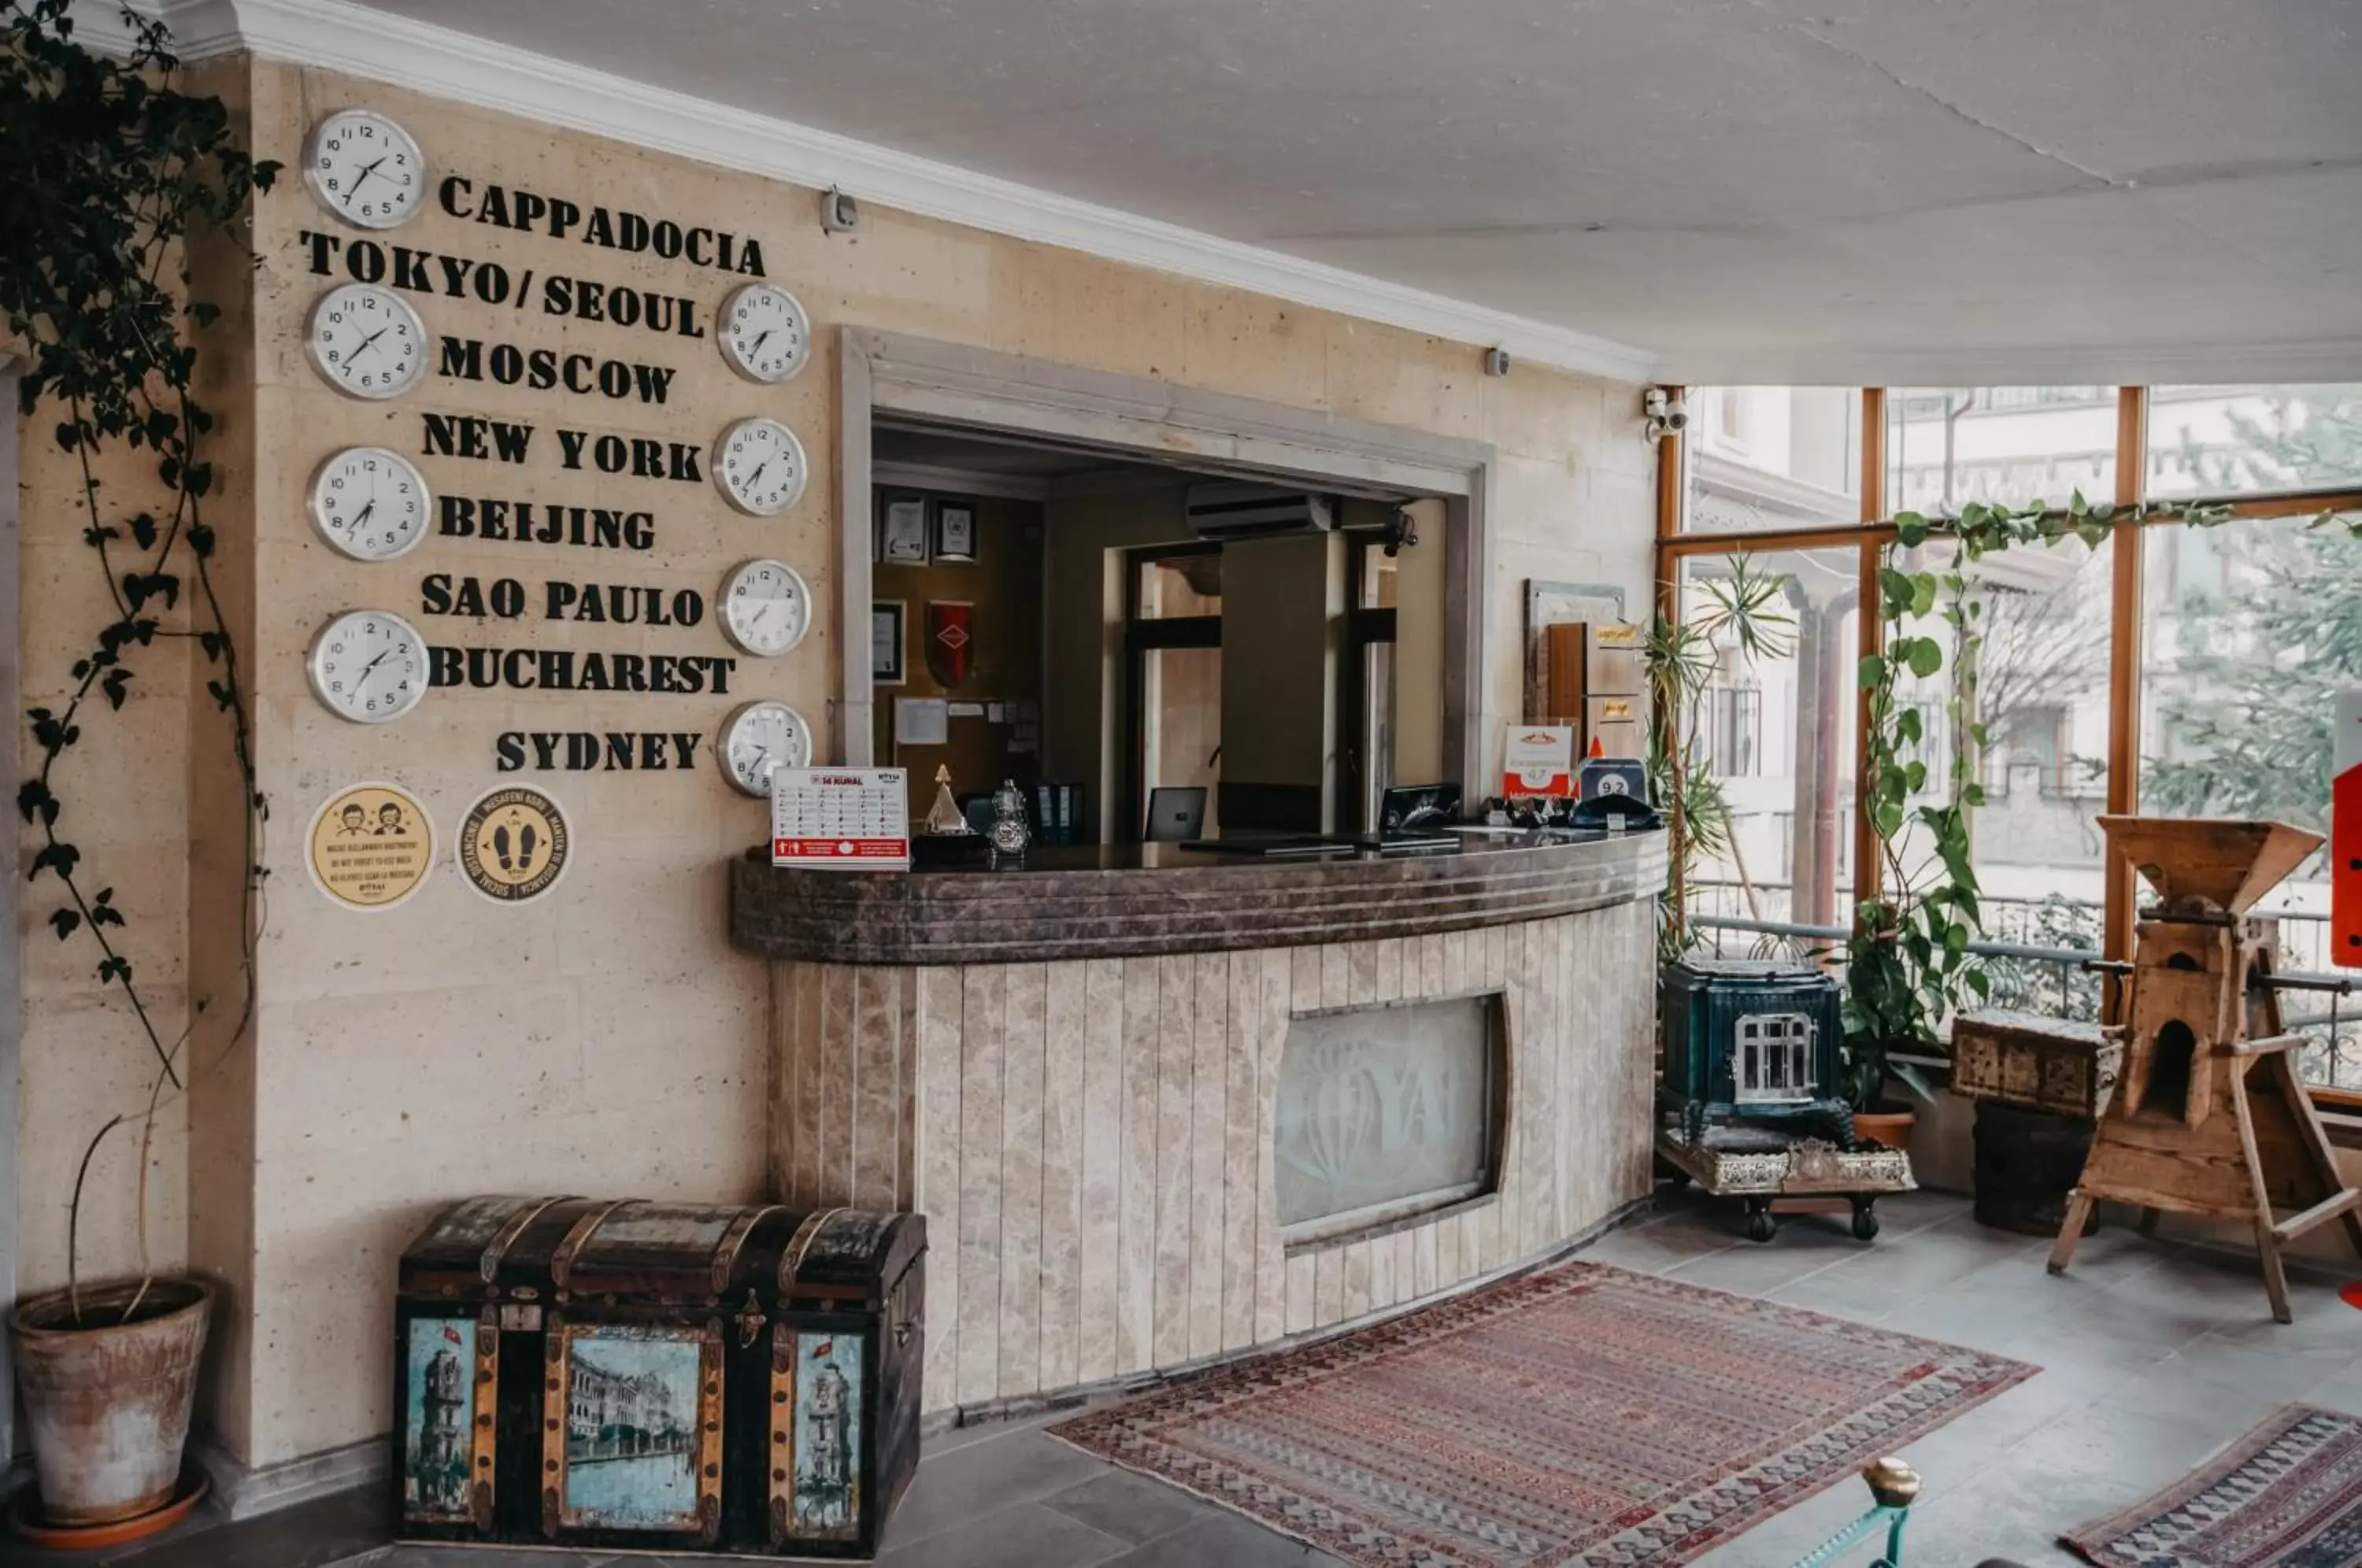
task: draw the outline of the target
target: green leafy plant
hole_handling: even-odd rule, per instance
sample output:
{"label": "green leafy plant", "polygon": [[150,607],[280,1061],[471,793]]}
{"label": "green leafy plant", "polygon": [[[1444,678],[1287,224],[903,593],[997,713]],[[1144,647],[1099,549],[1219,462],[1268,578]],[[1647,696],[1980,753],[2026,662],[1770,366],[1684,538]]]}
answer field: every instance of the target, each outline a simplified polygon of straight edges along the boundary
{"label": "green leafy plant", "polygon": [[[242,1036],[253,1008],[252,960],[265,801],[258,787],[237,655],[210,569],[217,540],[203,512],[216,476],[202,447],[215,417],[193,398],[199,357],[183,334],[213,324],[219,307],[191,293],[186,247],[193,237],[236,219],[253,192],[270,188],[278,165],[255,161],[234,145],[228,111],[218,98],[179,92],[165,28],[126,8],[131,49],[116,59],[78,45],[69,0],[0,0],[0,321],[28,365],[19,383],[23,414],[55,411],[54,441],[75,459],[93,564],[106,584],[108,613],[71,669],[71,692],[62,704],[27,712],[39,766],[18,790],[19,812],[40,835],[28,875],[54,882],[60,900],[46,919],[60,940],[92,944],[96,981],[122,996],[157,1062],[140,1127],[142,1268],[147,1151],[162,1092],[185,1088],[187,1028],[168,1040],[139,985],[114,885],[93,873],[69,828],[64,766],[91,720],[122,711],[147,650],[193,640],[215,671],[206,688],[227,726],[247,805],[241,924],[243,999],[230,1041]],[[116,504],[101,484],[99,454],[116,447],[152,455],[160,505]],[[124,1112],[99,1129],[81,1159],[69,1219],[69,1275],[73,1277],[83,1185],[100,1143],[136,1113]]]}
{"label": "green leafy plant", "polygon": [[1698,940],[1685,915],[1690,874],[1699,856],[1723,856],[1731,850],[1733,827],[1728,803],[1702,745],[1705,700],[1727,650],[1747,662],[1787,657],[1793,651],[1796,619],[1787,609],[1787,581],[1740,555],[1727,558],[1727,575],[1698,580],[1705,599],[1691,614],[1656,618],[1644,643],[1643,664],[1655,717],[1649,764],[1652,794],[1663,809],[1668,832],[1669,881],[1660,904],[1659,944],[1661,963],[1677,959]]}
{"label": "green leafy plant", "polygon": [[[1859,900],[1846,949],[1845,1096],[1858,1110],[1878,1105],[1892,1076],[1928,1097],[1928,1088],[1897,1055],[1943,1055],[1945,1023],[1960,1006],[1990,997],[1994,979],[1970,950],[1981,934],[1981,891],[1972,861],[1972,812],[1985,801],[1975,764],[1988,736],[1976,718],[1975,684],[1985,615],[1972,568],[1979,558],[2016,547],[2047,547],[2072,538],[2097,549],[2119,528],[2170,522],[2201,527],[2219,525],[2231,515],[2228,506],[2191,502],[2094,506],[2078,491],[2062,509],[1969,503],[1951,518],[1898,513],[1881,565],[1878,612],[1883,624],[1882,652],[1863,657],[1857,676],[1868,708],[1862,773],[1866,810],[1879,854],[1878,894]],[[1939,734],[1904,691],[1940,678],[1949,758],[1932,754]],[[2323,513],[2310,525],[2316,530],[2339,523],[2362,540],[2362,521]],[[1940,798],[1925,797],[1934,778],[1946,780]]]}

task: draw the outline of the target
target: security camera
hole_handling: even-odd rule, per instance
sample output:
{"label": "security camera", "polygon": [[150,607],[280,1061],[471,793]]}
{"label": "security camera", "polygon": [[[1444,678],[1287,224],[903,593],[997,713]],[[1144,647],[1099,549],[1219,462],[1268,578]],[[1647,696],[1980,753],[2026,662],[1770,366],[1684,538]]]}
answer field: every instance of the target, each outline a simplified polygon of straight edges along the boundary
{"label": "security camera", "polygon": [[1390,558],[1396,558],[1405,547],[1416,547],[1418,541],[1416,526],[1416,519],[1409,507],[1398,506],[1382,531],[1381,537],[1384,555]]}
{"label": "security camera", "polygon": [[1650,388],[1644,392],[1643,408],[1646,436],[1652,443],[1686,430],[1689,419],[1685,400],[1679,392],[1661,388]]}
{"label": "security camera", "polygon": [[852,194],[833,187],[822,194],[821,209],[821,225],[826,234],[854,233],[860,226],[861,217],[858,203]]}

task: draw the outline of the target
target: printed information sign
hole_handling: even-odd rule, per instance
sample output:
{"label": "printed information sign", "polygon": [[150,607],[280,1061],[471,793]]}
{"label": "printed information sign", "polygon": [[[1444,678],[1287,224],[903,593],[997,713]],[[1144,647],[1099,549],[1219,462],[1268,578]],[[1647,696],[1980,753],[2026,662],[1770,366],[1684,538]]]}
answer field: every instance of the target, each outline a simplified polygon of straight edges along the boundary
{"label": "printed information sign", "polygon": [[772,864],[866,871],[909,870],[911,855],[906,769],[897,768],[818,767],[798,769],[779,768],[772,774]]}

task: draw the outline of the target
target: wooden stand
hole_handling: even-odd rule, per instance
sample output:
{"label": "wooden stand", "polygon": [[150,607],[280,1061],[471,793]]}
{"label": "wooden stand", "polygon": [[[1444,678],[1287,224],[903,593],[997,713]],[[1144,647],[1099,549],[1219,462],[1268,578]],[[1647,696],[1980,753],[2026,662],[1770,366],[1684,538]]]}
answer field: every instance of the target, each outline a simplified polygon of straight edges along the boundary
{"label": "wooden stand", "polygon": [[2291,1321],[2279,1248],[2292,1239],[2335,1218],[2362,1254],[2362,1192],[2343,1185],[2326,1133],[2290,1057],[2301,1037],[2283,1032],[2278,995],[2269,983],[2270,944],[2246,911],[2321,845],[2320,836],[2281,823],[2104,816],[2111,851],[2123,853],[2160,897],[2136,927],[2122,1084],[2103,1117],[2047,1266],[2054,1275],[2067,1268],[2094,1203],[2103,1198],[2141,1208],[2143,1233],[2152,1232],[2159,1210],[2240,1220],[2252,1224],[2274,1320]]}

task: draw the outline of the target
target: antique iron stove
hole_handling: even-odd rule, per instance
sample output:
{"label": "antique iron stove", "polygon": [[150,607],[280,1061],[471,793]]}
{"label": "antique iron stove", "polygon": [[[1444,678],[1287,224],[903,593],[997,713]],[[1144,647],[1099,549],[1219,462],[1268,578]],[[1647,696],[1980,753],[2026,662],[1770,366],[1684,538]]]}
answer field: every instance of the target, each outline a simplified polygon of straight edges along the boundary
{"label": "antique iron stove", "polygon": [[1847,1147],[1852,1143],[1851,1116],[1838,1091],[1842,1032],[1838,986],[1833,977],[1808,966],[1782,961],[1690,958],[1664,967],[1660,987],[1661,1063],[1658,1104],[1661,1116],[1677,1123],[1683,1143],[1698,1144],[1710,1124],[1729,1121],[1764,1122],[1795,1133],[1818,1132]]}

